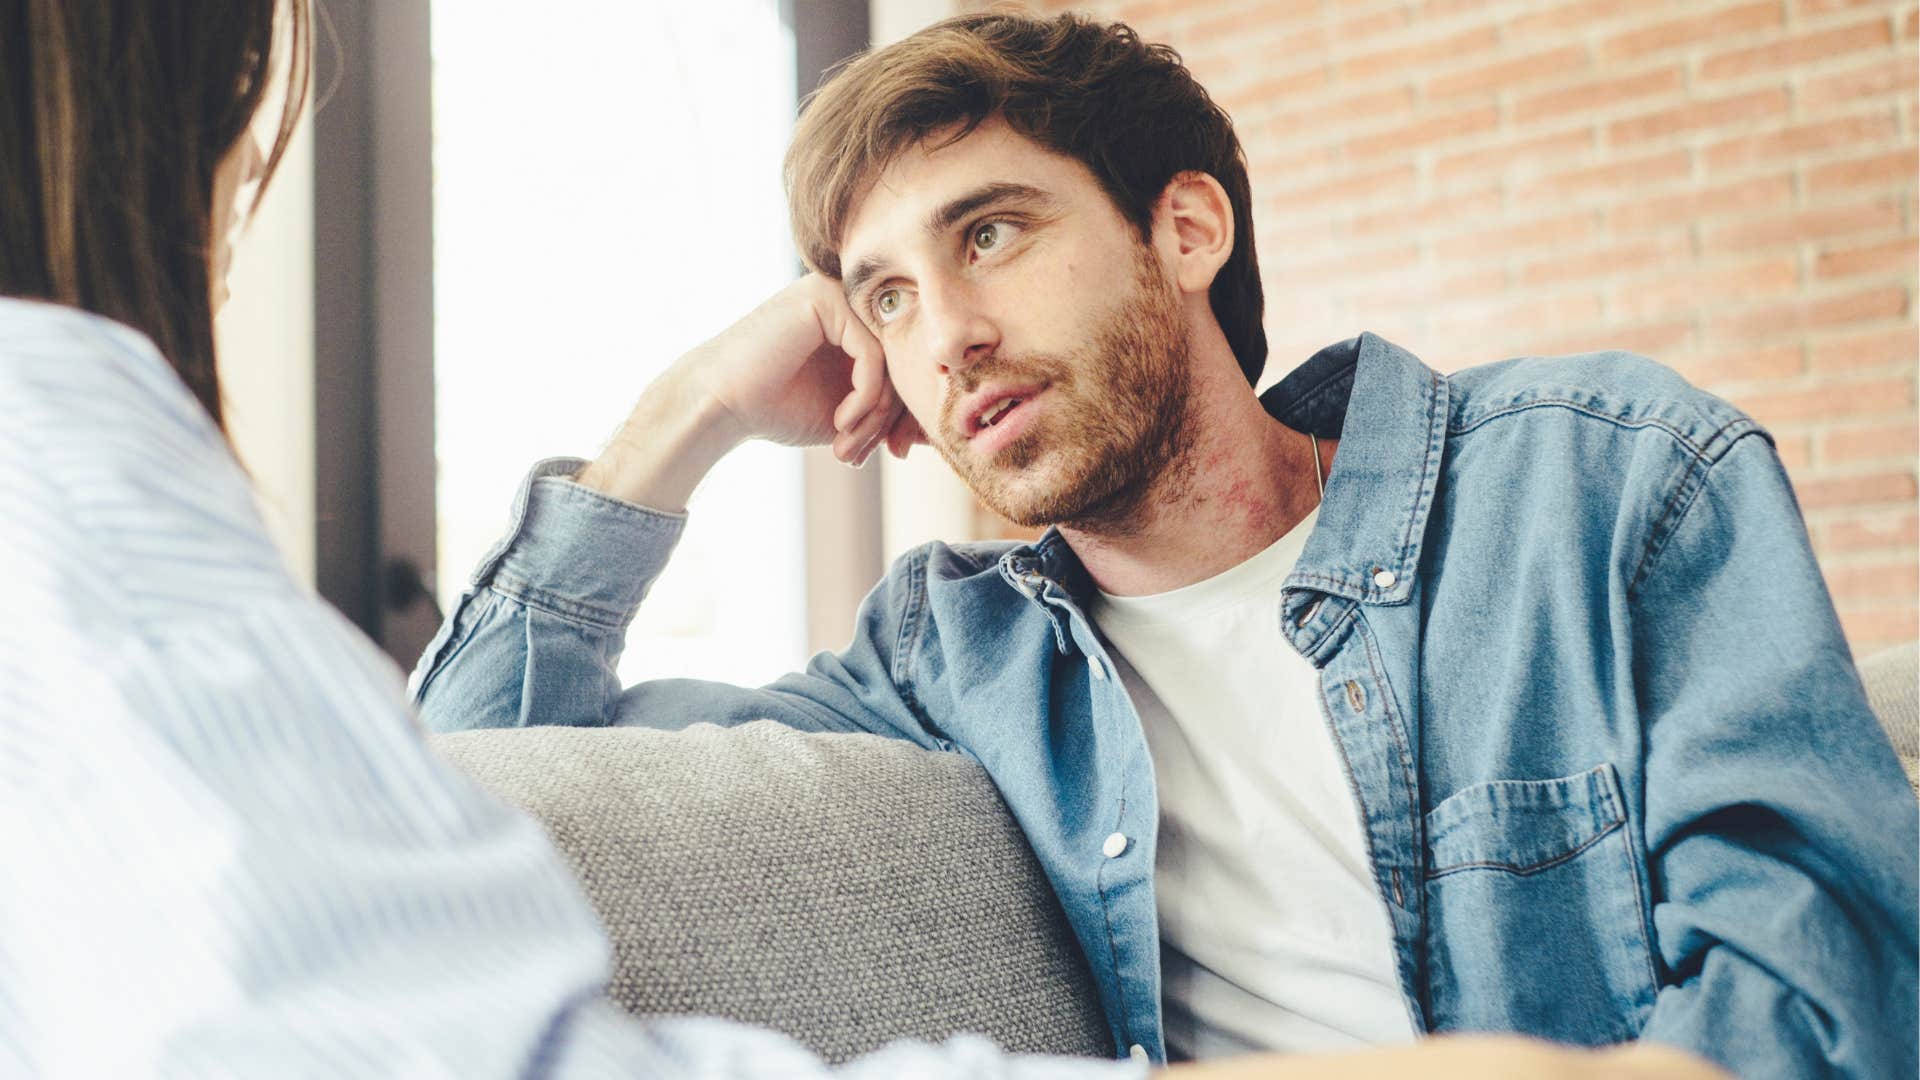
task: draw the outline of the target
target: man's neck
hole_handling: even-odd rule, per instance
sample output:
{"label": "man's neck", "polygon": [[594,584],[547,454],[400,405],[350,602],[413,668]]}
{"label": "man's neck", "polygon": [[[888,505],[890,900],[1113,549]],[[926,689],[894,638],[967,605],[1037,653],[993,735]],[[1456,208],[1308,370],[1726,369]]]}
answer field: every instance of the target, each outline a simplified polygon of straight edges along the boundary
{"label": "man's neck", "polygon": [[[1164,592],[1211,577],[1256,555],[1297,526],[1319,503],[1311,438],[1272,419],[1243,382],[1196,380],[1185,421],[1190,435],[1184,454],[1163,471],[1124,530],[1062,524],[1059,529],[1098,587],[1109,594],[1131,596]],[[1335,440],[1320,441],[1321,467],[1330,470]]]}

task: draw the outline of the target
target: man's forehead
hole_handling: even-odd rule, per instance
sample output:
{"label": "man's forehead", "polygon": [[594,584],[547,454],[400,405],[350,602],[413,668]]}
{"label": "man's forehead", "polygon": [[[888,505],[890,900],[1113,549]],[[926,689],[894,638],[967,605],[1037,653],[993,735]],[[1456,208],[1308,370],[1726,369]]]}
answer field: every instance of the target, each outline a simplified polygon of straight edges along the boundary
{"label": "man's forehead", "polygon": [[908,241],[947,203],[990,184],[1021,186],[1059,198],[1078,180],[1094,184],[1091,174],[1076,160],[1051,150],[1013,130],[1001,120],[991,119],[956,140],[958,125],[936,131],[899,154],[852,200],[839,247],[842,267],[883,253],[879,249]]}

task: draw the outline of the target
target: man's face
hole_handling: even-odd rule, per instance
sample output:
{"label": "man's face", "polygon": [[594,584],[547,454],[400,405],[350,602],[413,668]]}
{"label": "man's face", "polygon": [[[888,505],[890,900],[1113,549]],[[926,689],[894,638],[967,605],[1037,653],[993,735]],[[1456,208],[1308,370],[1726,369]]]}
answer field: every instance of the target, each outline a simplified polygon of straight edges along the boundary
{"label": "man's face", "polygon": [[891,381],[930,441],[989,508],[1018,524],[1124,525],[1152,482],[1180,452],[1188,391],[1188,332],[1179,296],[1156,257],[1085,167],[990,121],[962,140],[930,151],[924,143],[893,162],[854,208],[839,251],[850,304],[883,345]]}

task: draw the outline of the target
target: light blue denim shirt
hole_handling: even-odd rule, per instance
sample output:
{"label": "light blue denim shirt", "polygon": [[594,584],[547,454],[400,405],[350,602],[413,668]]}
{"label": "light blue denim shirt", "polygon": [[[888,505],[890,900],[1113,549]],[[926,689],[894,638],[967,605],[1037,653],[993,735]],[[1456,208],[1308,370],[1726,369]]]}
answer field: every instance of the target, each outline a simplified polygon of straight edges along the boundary
{"label": "light blue denim shirt", "polygon": [[[1289,639],[1320,672],[1321,705],[1351,781],[1379,893],[1387,906],[1405,1007],[1417,1031],[1509,1031],[1593,1046],[1644,1037],[1689,1048],[1750,1078],[1915,1075],[1917,806],[1866,701],[1772,440],[1746,416],[1649,360],[1621,353],[1507,361],[1444,377],[1382,338],[1366,335],[1322,350],[1262,399],[1290,427],[1341,440],[1316,527],[1274,613]],[[520,492],[511,527],[414,673],[413,694],[431,726],[734,724],[765,717],[809,730],[877,732],[976,757],[992,775],[1046,870],[1091,966],[1119,1053],[1163,1054],[1154,871],[1157,812],[1154,776],[1138,718],[1083,609],[1092,582],[1057,531],[1031,544],[931,544],[905,554],[863,604],[850,646],[757,690],[672,678],[623,687],[614,673],[628,623],[672,551],[683,520],[602,496],[568,481],[577,460],[541,464]],[[1104,843],[1116,831],[1129,839],[1116,857]]]}

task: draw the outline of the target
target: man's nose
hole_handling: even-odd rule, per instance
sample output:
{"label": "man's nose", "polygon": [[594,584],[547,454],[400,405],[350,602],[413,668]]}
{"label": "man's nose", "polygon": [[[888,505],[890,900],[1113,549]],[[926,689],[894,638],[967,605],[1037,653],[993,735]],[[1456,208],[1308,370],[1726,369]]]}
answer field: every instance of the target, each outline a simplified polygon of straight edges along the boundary
{"label": "man's nose", "polygon": [[970,283],[956,282],[922,290],[922,316],[930,331],[933,354],[943,377],[967,368],[993,354],[1001,344],[997,322],[986,312],[976,289]]}

